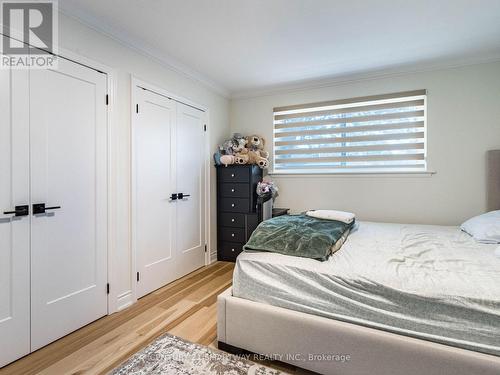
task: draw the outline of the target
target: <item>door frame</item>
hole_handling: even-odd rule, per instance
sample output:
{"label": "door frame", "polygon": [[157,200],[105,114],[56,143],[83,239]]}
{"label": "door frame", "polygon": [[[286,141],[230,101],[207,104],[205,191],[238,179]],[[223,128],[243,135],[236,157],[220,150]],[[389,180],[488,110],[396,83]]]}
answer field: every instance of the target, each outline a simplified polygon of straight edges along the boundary
{"label": "door frame", "polygon": [[210,109],[206,106],[193,101],[187,98],[174,94],[163,88],[150,83],[139,78],[132,74],[130,80],[131,84],[130,88],[131,92],[130,112],[131,120],[131,132],[130,145],[131,155],[130,208],[130,223],[131,229],[130,233],[131,255],[131,274],[132,286],[131,290],[132,296],[132,303],[137,302],[137,250],[135,245],[136,231],[136,219],[135,215],[136,209],[136,204],[135,193],[137,189],[135,182],[136,171],[135,164],[136,159],[134,147],[135,129],[137,125],[136,109],[137,97],[136,88],[140,87],[157,94],[174,100],[193,107],[205,112],[207,129],[204,138],[205,172],[205,241],[206,245],[205,260],[205,266],[211,263],[211,235],[210,209],[211,205],[210,198],[210,188],[211,184],[210,171],[210,162],[211,158],[210,145]]}

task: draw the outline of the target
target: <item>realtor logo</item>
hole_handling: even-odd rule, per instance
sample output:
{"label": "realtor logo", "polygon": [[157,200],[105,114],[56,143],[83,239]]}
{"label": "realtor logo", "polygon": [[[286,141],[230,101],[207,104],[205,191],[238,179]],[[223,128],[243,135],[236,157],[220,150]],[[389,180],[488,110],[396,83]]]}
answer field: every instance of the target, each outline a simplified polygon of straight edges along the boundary
{"label": "realtor logo", "polygon": [[5,68],[36,68],[40,69],[56,67],[57,59],[56,55],[57,53],[57,2],[53,0],[46,1],[1,1],[2,35],[1,66]]}

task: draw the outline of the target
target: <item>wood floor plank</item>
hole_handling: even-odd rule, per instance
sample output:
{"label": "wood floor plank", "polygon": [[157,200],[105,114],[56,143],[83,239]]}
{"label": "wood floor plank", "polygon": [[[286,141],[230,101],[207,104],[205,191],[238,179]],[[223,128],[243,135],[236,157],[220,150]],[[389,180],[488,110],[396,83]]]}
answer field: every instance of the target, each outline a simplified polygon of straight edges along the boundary
{"label": "wood floor plank", "polygon": [[[204,267],[146,296],[130,307],[120,312],[103,318],[1,369],[0,375],[65,374],[98,374],[109,370],[135,352],[150,343],[157,336],[173,328],[206,306],[214,303],[218,294],[231,285],[231,277],[234,263],[217,262],[207,267]],[[201,287],[203,292],[198,292]]]}
{"label": "wood floor plank", "polygon": [[215,327],[214,323],[216,320],[216,304],[214,303],[209,306],[205,306],[172,329],[168,332],[173,335],[181,337],[189,341],[199,343],[206,335],[212,335],[212,332]]}
{"label": "wood floor plank", "polygon": [[[105,374],[166,332],[190,341],[216,348],[216,330],[217,296],[231,285],[234,263],[217,262],[207,267],[204,267],[140,299],[137,303],[122,311],[98,320],[63,338],[1,369],[0,375],[90,375]],[[294,373],[293,368],[283,364],[265,363],[269,365]]]}

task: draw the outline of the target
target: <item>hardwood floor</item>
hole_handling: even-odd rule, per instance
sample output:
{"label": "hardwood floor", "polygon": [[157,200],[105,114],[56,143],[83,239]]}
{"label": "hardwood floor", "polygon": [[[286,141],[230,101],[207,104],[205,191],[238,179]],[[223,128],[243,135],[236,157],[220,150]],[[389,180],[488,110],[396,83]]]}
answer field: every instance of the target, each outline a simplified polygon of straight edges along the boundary
{"label": "hardwood floor", "polygon": [[[140,299],[137,303],[122,311],[102,318],[19,360],[1,369],[0,375],[29,375],[33,374],[54,375],[84,375],[105,374],[161,335],[167,332],[193,342],[216,348],[216,301],[218,294],[231,286],[234,263],[218,262],[200,269]],[[258,361],[266,365],[289,373],[300,374],[313,374],[283,363],[271,361]]]}
{"label": "hardwood floor", "polygon": [[216,296],[231,285],[233,268],[233,263],[217,262],[207,267],[204,267],[175,282],[168,285],[139,300],[136,304],[120,312],[103,318],[1,369],[0,375],[58,374],[103,374],[112,369],[163,333],[168,332],[193,342],[212,346],[216,338]]}

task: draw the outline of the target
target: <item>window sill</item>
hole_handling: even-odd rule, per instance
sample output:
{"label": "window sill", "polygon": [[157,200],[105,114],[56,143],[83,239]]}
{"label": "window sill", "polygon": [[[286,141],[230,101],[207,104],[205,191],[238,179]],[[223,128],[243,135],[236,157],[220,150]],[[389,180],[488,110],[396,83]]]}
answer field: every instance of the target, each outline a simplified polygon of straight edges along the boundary
{"label": "window sill", "polygon": [[337,172],[328,171],[322,172],[313,172],[291,171],[286,172],[282,171],[276,172],[271,170],[267,175],[278,177],[298,178],[309,177],[322,177],[326,178],[335,177],[339,177],[343,178],[350,177],[391,177],[395,178],[406,177],[431,177],[437,173],[436,171],[366,171],[344,172],[341,171]]}

